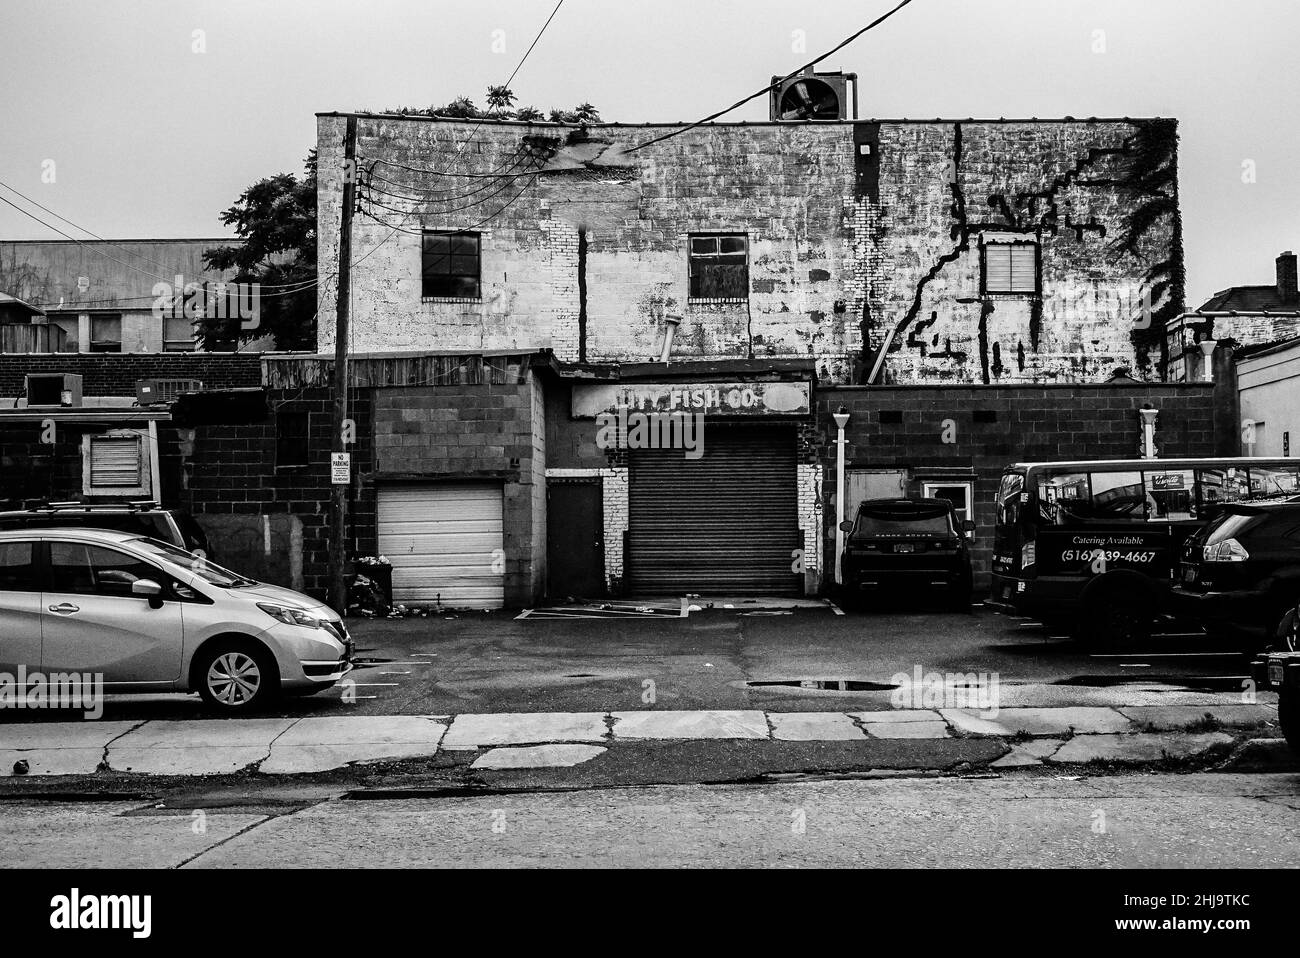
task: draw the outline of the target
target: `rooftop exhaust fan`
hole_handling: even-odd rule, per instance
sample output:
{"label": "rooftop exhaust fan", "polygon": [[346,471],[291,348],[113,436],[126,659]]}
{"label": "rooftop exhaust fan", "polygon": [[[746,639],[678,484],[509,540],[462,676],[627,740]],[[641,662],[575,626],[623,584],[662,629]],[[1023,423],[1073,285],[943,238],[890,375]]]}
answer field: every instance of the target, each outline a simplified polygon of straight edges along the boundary
{"label": "rooftop exhaust fan", "polygon": [[849,118],[848,82],[853,81],[852,119],[857,118],[857,74],[833,73],[814,73],[810,70],[784,80],[780,77],[773,77],[769,117],[774,121],[835,121]]}

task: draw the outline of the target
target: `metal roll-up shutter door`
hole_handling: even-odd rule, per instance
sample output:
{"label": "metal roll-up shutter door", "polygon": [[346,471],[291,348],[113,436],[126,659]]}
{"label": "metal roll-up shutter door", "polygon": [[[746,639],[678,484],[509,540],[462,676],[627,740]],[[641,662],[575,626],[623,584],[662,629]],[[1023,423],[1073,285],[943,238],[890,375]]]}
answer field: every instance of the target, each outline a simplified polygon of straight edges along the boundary
{"label": "metal roll-up shutter door", "polygon": [[431,484],[425,485],[381,487],[378,491],[378,536],[380,553],[389,559],[393,568],[393,599],[398,603],[486,609],[504,606],[504,577],[502,571],[503,545],[503,497],[499,484]]}
{"label": "metal roll-up shutter door", "polygon": [[794,550],[803,548],[797,509],[796,435],[793,427],[712,426],[705,429],[703,458],[691,460],[679,449],[629,451],[629,589],[635,594],[674,594],[705,591],[720,594],[799,595],[803,590],[803,575],[793,572]]}

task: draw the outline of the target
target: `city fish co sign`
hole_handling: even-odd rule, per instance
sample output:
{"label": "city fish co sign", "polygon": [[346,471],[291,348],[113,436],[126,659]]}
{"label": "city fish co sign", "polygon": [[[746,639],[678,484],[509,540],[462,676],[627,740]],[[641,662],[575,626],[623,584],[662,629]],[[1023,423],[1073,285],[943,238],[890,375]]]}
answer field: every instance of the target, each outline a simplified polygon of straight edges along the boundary
{"label": "city fish co sign", "polygon": [[805,382],[716,383],[671,383],[606,384],[576,387],[573,392],[572,413],[577,418],[595,417],[601,413],[625,409],[631,412],[701,414],[707,416],[746,416],[751,417],[808,415],[811,409],[810,384]]}

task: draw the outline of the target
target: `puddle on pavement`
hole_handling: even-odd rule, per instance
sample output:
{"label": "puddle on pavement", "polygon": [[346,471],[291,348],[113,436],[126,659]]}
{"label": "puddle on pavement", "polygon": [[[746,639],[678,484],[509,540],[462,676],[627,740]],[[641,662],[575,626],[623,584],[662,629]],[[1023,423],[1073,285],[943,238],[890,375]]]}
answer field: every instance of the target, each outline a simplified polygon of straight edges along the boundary
{"label": "puddle on pavement", "polygon": [[883,691],[897,689],[898,685],[860,680],[847,680],[843,679],[821,680],[799,679],[791,680],[749,681],[743,683],[750,687],[786,687],[820,691]]}

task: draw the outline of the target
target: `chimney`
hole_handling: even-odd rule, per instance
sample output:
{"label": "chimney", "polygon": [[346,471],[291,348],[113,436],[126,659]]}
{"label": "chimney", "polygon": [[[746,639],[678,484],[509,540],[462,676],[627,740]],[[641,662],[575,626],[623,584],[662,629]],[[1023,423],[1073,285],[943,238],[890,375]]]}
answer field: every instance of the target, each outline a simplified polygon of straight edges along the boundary
{"label": "chimney", "polygon": [[1297,289],[1297,257],[1293,251],[1285,251],[1276,258],[1276,281],[1277,289],[1280,299],[1285,302],[1293,302],[1300,298]]}

